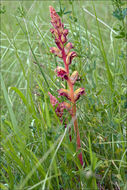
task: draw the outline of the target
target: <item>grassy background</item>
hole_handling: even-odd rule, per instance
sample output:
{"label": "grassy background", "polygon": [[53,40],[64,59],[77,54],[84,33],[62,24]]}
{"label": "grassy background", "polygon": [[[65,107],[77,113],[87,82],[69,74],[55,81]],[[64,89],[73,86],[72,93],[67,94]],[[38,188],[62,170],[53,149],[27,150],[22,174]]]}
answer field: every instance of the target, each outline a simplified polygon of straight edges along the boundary
{"label": "grassy background", "polygon": [[[126,70],[125,61],[126,45],[124,39],[115,39],[116,31],[110,29],[120,23],[112,15],[113,10],[112,1],[98,1],[74,1],[71,3],[67,0],[65,1],[2,1],[1,6],[4,11],[1,15],[1,86],[2,92],[0,97],[1,101],[1,141],[2,145],[1,152],[1,189],[22,189],[38,189],[96,189],[115,189],[126,189],[126,177],[125,172],[127,168],[125,156],[126,154],[126,114],[127,103],[126,98]],[[69,142],[68,129],[64,129],[50,104],[48,93],[49,90],[57,97],[57,91],[64,83],[53,73],[58,63],[62,65],[61,60],[50,54],[49,48],[55,45],[50,32],[51,24],[50,25],[49,5],[52,5],[59,13],[60,9],[70,12],[62,15],[62,19],[69,30],[68,40],[72,42],[78,55],[75,59],[70,67],[70,72],[77,70],[81,76],[81,81],[76,83],[76,88],[81,87],[85,87],[86,95],[81,98],[77,103],[77,110],[78,120],[82,142],[83,158],[86,166],[82,169],[77,159],[75,136],[71,119],[68,119],[68,126],[72,126],[72,143]],[[94,17],[89,14],[95,15],[103,21],[103,24]],[[67,112],[64,116],[67,117]]]}

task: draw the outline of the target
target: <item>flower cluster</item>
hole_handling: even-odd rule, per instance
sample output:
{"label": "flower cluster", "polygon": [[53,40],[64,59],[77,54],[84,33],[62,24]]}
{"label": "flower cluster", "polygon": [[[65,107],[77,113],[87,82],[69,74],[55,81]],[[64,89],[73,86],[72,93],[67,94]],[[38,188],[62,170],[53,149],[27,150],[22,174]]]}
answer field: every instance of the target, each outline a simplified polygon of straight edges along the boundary
{"label": "flower cluster", "polygon": [[[50,29],[50,30],[53,35],[55,39],[55,44],[56,42],[57,47],[52,47],[51,46],[50,51],[60,58],[63,59],[65,66],[65,68],[59,66],[55,69],[55,73],[56,71],[58,77],[62,78],[62,80],[64,79],[71,83],[73,86],[78,78],[78,72],[76,71],[73,72],[71,76],[69,76],[69,72],[68,65],[70,65],[72,61],[73,58],[77,56],[76,53],[77,52],[71,51],[70,53],[70,51],[73,47],[72,43],[70,42],[69,42],[65,45],[64,45],[67,41],[68,30],[66,29],[64,29],[64,24],[61,23],[61,19],[60,18],[53,7],[50,6],[50,10],[51,22],[54,28]],[[63,89],[58,90],[58,92],[60,96],[64,96],[69,100],[71,101],[71,91],[61,88]],[[78,88],[74,93],[74,102],[76,102],[85,91],[84,92],[84,88]]]}
{"label": "flower cluster", "polygon": [[[58,94],[67,98],[71,103],[72,104],[70,104],[66,102],[59,103],[57,99],[50,93],[49,92],[50,100],[51,104],[56,108],[55,112],[62,122],[62,118],[64,109],[68,110],[72,117],[74,125],[74,129],[77,137],[77,149],[80,149],[80,137],[78,128],[77,124],[76,111],[76,102],[80,97],[80,96],[84,94],[85,92],[84,88],[80,88],[74,91],[74,85],[75,83],[78,79],[78,73],[79,72],[75,71],[70,75],[69,70],[69,66],[71,65],[73,58],[75,58],[77,55],[75,51],[72,51],[73,47],[74,48],[71,42],[67,42],[68,29],[65,29],[63,22],[62,24],[60,18],[53,7],[50,6],[51,25],[52,23],[53,28],[50,29],[50,30],[55,40],[56,46],[57,47],[52,47],[50,48],[50,52],[54,54],[64,61],[64,68],[59,66],[55,69],[55,71],[58,77],[59,77],[63,80],[66,80],[68,85],[68,89],[66,89],[62,88],[58,90]],[[80,152],[79,157],[79,159],[82,166],[83,164],[82,155]]]}
{"label": "flower cluster", "polygon": [[62,122],[62,118],[64,109],[70,112],[70,114],[72,114],[71,107],[69,103],[65,102],[59,103],[57,99],[56,100],[56,96],[55,98],[49,91],[48,93],[50,97],[50,101],[53,107],[56,107],[56,110],[55,111],[57,115],[60,119],[61,123]]}

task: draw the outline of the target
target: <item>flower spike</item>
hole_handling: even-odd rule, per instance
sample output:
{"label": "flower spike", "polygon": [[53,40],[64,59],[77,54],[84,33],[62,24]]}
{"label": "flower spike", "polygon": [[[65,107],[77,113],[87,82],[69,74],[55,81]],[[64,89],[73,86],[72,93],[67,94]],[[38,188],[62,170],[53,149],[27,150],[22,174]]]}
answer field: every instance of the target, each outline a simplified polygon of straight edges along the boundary
{"label": "flower spike", "polygon": [[[66,80],[68,86],[68,90],[63,88],[59,89],[58,92],[59,95],[62,96],[66,97],[71,103],[71,104],[64,102],[60,103],[54,96],[49,93],[50,99],[50,101],[54,108],[56,105],[56,109],[55,111],[61,122],[62,122],[63,114],[65,108],[68,111],[72,118],[74,127],[75,134],[76,136],[77,150],[81,149],[80,136],[77,119],[76,116],[76,102],[80,97],[80,96],[84,94],[85,92],[84,88],[81,88],[77,89],[74,93],[74,85],[76,81],[78,78],[78,72],[76,71],[73,72],[71,76],[70,76],[69,72],[69,68],[72,62],[73,58],[77,56],[76,52],[70,50],[74,48],[71,42],[67,42],[68,29],[66,29],[64,28],[64,24],[62,23],[60,18],[58,14],[56,13],[55,9],[51,6],[48,8],[50,9],[51,23],[53,27],[50,31],[55,39],[55,42],[57,47],[51,47],[50,49],[51,53],[54,53],[55,55],[63,60],[64,66],[65,68],[58,66],[57,67],[55,70],[56,73],[58,77],[59,77]],[[81,164],[82,166],[83,164],[83,160],[82,153],[81,151],[78,155],[79,160]],[[69,134],[70,141],[71,141],[71,134]],[[65,127],[67,126],[66,122],[65,123]],[[69,133],[71,129],[69,127]],[[64,120],[67,121],[66,119]]]}

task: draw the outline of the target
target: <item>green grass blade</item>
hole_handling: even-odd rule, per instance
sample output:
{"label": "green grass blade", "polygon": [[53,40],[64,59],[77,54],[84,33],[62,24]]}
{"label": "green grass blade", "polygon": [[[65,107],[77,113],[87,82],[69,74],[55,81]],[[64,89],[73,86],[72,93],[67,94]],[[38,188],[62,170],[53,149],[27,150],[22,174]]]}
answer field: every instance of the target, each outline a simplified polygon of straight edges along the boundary
{"label": "green grass blade", "polygon": [[12,106],[9,100],[8,94],[6,88],[2,75],[1,73],[1,83],[4,96],[6,103],[9,113],[10,117],[14,130],[15,134],[18,136],[20,136],[19,129],[18,127],[16,118],[12,108]]}
{"label": "green grass blade", "polygon": [[112,91],[113,89],[113,78],[109,67],[107,58],[106,53],[105,51],[103,42],[101,33],[99,23],[98,21],[96,12],[94,4],[93,5],[94,11],[95,13],[96,21],[98,29],[100,39],[101,45],[100,49],[103,56],[103,57],[105,64],[107,72],[107,79],[110,87]]}

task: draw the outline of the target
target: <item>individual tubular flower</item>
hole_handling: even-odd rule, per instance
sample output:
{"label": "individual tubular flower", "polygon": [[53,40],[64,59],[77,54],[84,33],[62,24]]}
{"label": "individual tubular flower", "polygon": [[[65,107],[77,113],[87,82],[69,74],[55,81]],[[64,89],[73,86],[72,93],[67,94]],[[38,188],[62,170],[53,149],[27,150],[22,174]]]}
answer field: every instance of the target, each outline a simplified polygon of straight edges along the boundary
{"label": "individual tubular flower", "polygon": [[81,95],[85,94],[85,89],[84,88],[81,88],[77,89],[74,93],[74,100],[77,101],[80,97]]}
{"label": "individual tubular flower", "polygon": [[56,47],[51,47],[50,50],[51,53],[53,53],[60,58],[62,58],[62,54],[60,50]]}
{"label": "individual tubular flower", "polygon": [[56,44],[59,49],[62,50],[64,46],[60,39],[57,39],[56,37],[55,42]]}
{"label": "individual tubular flower", "polygon": [[74,71],[71,76],[70,79],[72,84],[74,85],[76,81],[78,78],[78,72],[76,71]]}
{"label": "individual tubular flower", "polygon": [[64,43],[66,43],[67,39],[68,31],[69,30],[65,29],[64,28],[63,33],[61,36],[61,41]]}
{"label": "individual tubular flower", "polygon": [[72,43],[71,42],[67,43],[67,45],[65,46],[65,50],[66,56],[68,54],[73,47]]}
{"label": "individual tubular flower", "polygon": [[62,67],[57,66],[57,69],[56,67],[55,71],[57,74],[57,76],[62,78],[63,79],[67,80],[68,78],[66,70]]}
{"label": "individual tubular flower", "polygon": [[71,100],[70,93],[68,90],[62,88],[58,90],[59,95],[61,96],[65,96],[68,100]]}
{"label": "individual tubular flower", "polygon": [[77,56],[76,52],[73,51],[73,52],[68,53],[66,60],[66,64],[69,65],[71,64],[73,58]]}
{"label": "individual tubular flower", "polygon": [[61,37],[62,44],[63,42],[64,44],[67,40],[66,35],[62,34]]}

